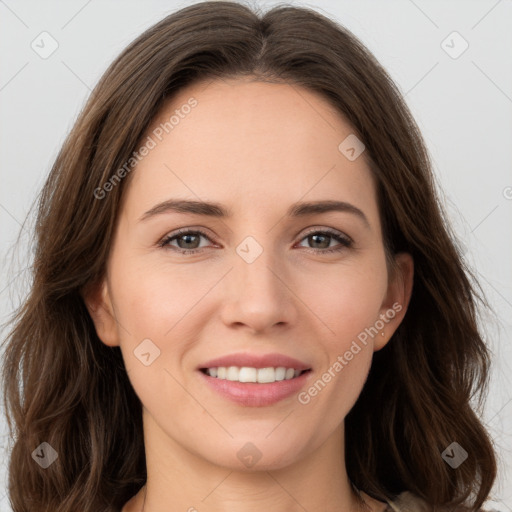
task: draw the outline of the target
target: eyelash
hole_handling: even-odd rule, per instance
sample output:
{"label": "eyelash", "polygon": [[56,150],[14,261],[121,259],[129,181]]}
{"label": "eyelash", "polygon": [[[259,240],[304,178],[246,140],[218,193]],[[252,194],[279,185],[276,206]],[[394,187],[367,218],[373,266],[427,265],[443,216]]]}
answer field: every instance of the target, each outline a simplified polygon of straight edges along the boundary
{"label": "eyelash", "polygon": [[[353,244],[353,240],[349,237],[329,229],[319,230],[318,229],[307,232],[301,241],[315,234],[327,235],[333,238],[341,244],[338,248],[322,249],[306,248],[307,252],[320,253],[330,253],[339,252],[345,249],[350,248]],[[190,230],[186,229],[182,229],[165,237],[158,243],[159,247],[166,248],[177,251],[183,255],[194,254],[202,251],[205,248],[188,249],[184,249],[173,247],[167,244],[183,235],[200,235],[212,241],[208,235],[203,231],[199,229]]]}

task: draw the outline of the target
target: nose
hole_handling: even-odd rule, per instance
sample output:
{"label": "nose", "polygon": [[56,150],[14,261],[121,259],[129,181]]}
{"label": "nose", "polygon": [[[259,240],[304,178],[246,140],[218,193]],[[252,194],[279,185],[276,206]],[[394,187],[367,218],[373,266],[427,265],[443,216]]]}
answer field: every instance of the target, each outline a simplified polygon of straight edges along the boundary
{"label": "nose", "polygon": [[223,305],[221,315],[223,321],[227,326],[240,328],[244,327],[255,333],[265,333],[278,327],[282,329],[292,326],[297,320],[299,314],[298,307],[299,302],[293,291],[293,277],[282,262],[274,258],[271,250],[263,250],[257,258],[251,262],[236,254],[233,261],[234,267],[228,275],[224,285]]}

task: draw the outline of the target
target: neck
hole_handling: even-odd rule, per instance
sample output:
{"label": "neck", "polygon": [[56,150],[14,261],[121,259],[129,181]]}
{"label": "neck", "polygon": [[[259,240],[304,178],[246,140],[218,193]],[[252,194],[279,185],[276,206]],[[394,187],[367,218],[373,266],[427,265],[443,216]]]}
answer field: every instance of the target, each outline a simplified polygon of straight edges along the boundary
{"label": "neck", "polygon": [[123,508],[123,512],[176,512],[180,511],[195,512],[262,512],[305,512],[341,511],[346,512],[374,512],[382,510],[381,503],[363,496],[364,501],[348,480],[344,460],[344,437],[343,424],[327,439],[325,443],[287,466],[244,471],[214,464],[193,453],[171,439],[161,430],[144,409],[144,426],[147,472],[147,485]]}

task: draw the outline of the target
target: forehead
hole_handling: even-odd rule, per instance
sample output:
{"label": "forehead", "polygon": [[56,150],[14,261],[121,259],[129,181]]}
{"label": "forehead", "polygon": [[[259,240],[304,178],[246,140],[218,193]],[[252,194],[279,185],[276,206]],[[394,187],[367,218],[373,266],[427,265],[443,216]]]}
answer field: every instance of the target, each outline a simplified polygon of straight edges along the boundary
{"label": "forehead", "polygon": [[295,201],[323,199],[344,200],[350,199],[365,203],[368,216],[377,215],[374,183],[363,154],[351,162],[339,149],[340,143],[353,134],[353,130],[333,106],[320,95],[296,85],[253,81],[246,79],[231,79],[199,82],[181,90],[161,109],[143,139],[143,144],[150,137],[155,145],[137,165],[127,195],[136,197],[139,210],[169,197],[198,198],[222,202],[236,210],[236,203],[244,202],[245,207],[274,208],[279,205],[286,207]]}

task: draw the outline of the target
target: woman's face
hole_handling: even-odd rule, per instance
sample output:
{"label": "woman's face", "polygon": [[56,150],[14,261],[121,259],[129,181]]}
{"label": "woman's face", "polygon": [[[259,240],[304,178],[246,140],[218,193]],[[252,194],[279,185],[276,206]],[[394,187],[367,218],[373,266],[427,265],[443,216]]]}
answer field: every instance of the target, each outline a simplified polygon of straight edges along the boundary
{"label": "woman's face", "polygon": [[[412,279],[412,263],[407,254],[396,259],[405,279],[391,278],[387,269],[374,182],[366,162],[364,149],[349,126],[322,97],[297,86],[237,80],[201,82],[180,91],[159,115],[141,143],[147,145],[125,191],[109,261],[106,281],[88,304],[101,339],[109,346],[120,345],[130,380],[145,409],[145,435],[159,440],[159,446],[187,451],[207,461],[230,468],[280,468],[306,456],[343,428],[343,420],[361,393],[375,350],[384,347],[406,311]],[[310,370],[293,379],[285,370],[258,370],[267,366]],[[216,372],[222,378],[205,375],[205,367],[245,367]],[[230,360],[215,364],[212,360],[230,356]],[[260,378],[261,382],[235,382]]]}

